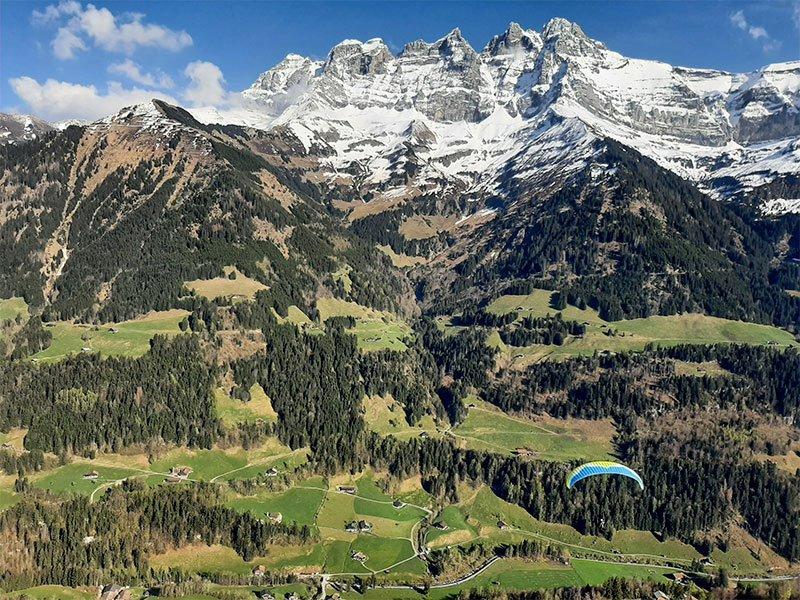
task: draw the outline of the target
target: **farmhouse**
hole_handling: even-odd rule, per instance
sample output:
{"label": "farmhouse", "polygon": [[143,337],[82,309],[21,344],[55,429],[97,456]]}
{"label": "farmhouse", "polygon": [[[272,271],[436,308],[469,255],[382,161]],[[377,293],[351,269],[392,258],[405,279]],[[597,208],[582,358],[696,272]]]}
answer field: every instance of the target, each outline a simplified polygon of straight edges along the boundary
{"label": "farmhouse", "polygon": [[405,503],[398,499],[395,499],[392,504],[394,508],[399,509],[404,507]]}
{"label": "farmhouse", "polygon": [[436,521],[431,525],[435,528],[442,531],[446,531],[448,529],[448,525],[442,521]]}
{"label": "farmhouse", "polygon": [[508,529],[508,524],[505,522],[501,520],[499,520],[497,524],[497,527],[502,530],[504,530]]}
{"label": "farmhouse", "polygon": [[119,332],[118,328],[111,326],[108,330],[110,333],[115,334]]}
{"label": "farmhouse", "polygon": [[256,565],[252,570],[252,574],[257,577],[263,577],[266,573],[266,567],[263,565]]}
{"label": "farmhouse", "polygon": [[276,468],[272,467],[265,471],[265,475],[268,477],[273,477],[277,476],[278,472]]}
{"label": "farmhouse", "polygon": [[83,478],[87,480],[94,480],[98,479],[99,475],[100,474],[96,471],[93,470],[88,472],[83,475]]}
{"label": "farmhouse", "polygon": [[347,523],[345,527],[345,531],[352,533],[368,533],[372,531],[373,526],[370,522],[363,520],[358,521],[351,521]]}
{"label": "farmhouse", "polygon": [[359,562],[364,562],[369,558],[363,552],[359,551],[354,551],[352,552],[351,553],[351,558],[356,561]]}
{"label": "farmhouse", "polygon": [[360,520],[358,523],[358,529],[362,532],[371,532],[373,527],[373,525],[369,522],[364,520]]}
{"label": "farmhouse", "polygon": [[180,466],[176,467],[173,467],[170,472],[170,476],[176,478],[180,480],[186,480],[193,471],[192,467],[184,466]]}
{"label": "farmhouse", "polygon": [[341,485],[337,488],[339,492],[348,494],[355,495],[357,491],[357,488],[353,486],[347,486]]}
{"label": "farmhouse", "polygon": [[268,591],[265,590],[260,592],[256,592],[256,597],[260,600],[275,600],[275,597]]}
{"label": "farmhouse", "polygon": [[267,516],[271,523],[275,523],[278,524],[282,522],[282,514],[279,512],[268,512]]}

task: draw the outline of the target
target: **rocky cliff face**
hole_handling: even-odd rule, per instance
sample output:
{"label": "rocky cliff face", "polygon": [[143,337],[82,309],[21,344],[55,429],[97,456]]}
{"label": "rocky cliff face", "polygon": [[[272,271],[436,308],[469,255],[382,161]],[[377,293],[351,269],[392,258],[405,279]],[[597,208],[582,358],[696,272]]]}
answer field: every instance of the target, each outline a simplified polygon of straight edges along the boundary
{"label": "rocky cliff face", "polygon": [[[590,39],[576,23],[554,18],[538,33],[513,23],[478,53],[456,29],[433,43],[415,41],[395,56],[381,39],[344,41],[333,48],[324,62],[292,55],[265,73],[243,94],[246,108],[227,112],[202,109],[192,111],[201,121],[245,124],[262,128],[287,127],[309,148],[325,151],[329,176],[338,178],[343,170],[364,173],[363,181],[381,192],[399,186],[423,188],[446,181],[479,194],[497,193],[513,167],[516,179],[527,177],[525,156],[539,165],[545,158],[577,163],[587,158],[580,150],[594,137],[613,138],[639,151],[719,197],[742,197],[743,193],[800,171],[800,154],[795,143],[800,134],[800,62],[774,65],[746,74],[676,67],[664,63],[627,58]],[[416,150],[414,174],[410,176],[396,160],[410,143]],[[568,139],[557,139],[560,131],[568,132]],[[576,139],[576,131],[583,131],[586,139]],[[567,155],[556,158],[557,146]]]}

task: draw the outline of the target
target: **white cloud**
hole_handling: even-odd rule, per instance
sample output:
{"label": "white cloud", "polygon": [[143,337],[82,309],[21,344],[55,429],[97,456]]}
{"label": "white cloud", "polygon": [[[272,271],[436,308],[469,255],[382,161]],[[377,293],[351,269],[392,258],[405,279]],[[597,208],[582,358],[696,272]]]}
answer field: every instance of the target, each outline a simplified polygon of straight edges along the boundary
{"label": "white cloud", "polygon": [[61,17],[67,15],[73,15],[80,12],[81,6],[76,0],[65,0],[56,5],[48,5],[43,11],[35,10],[32,13],[32,20],[34,24],[43,25],[57,21]]}
{"label": "white cloud", "polygon": [[215,64],[205,61],[195,61],[188,64],[184,72],[191,82],[184,93],[184,97],[192,104],[196,106],[211,105],[220,105],[226,101],[227,94],[224,88],[225,81],[221,70]]}
{"label": "white cloud", "polygon": [[115,113],[124,107],[143,102],[156,97],[171,103],[178,103],[175,99],[160,91],[135,87],[126,88],[117,83],[109,83],[106,92],[102,93],[93,85],[83,85],[49,79],[42,83],[30,77],[20,77],[9,80],[12,88],[16,94],[29,108],[36,115],[52,121],[75,118],[85,120],[92,120]]}
{"label": "white cloud", "polygon": [[742,10],[737,11],[737,12],[730,15],[730,19],[732,24],[736,27],[743,30],[747,30],[747,22],[745,18]]}
{"label": "white cloud", "polygon": [[126,59],[125,61],[109,65],[108,70],[110,73],[122,75],[126,76],[130,80],[143,85],[152,87],[169,88],[174,86],[173,80],[166,74],[160,71],[154,74],[147,72],[143,72],[140,66],[130,59]]}
{"label": "white cloud", "polygon": [[65,60],[75,58],[76,51],[83,51],[88,49],[83,40],[67,28],[59,28],[58,32],[52,43],[53,52],[56,57],[61,60]]}
{"label": "white cloud", "polygon": [[[781,42],[772,38],[764,27],[760,26],[755,26],[748,22],[742,9],[729,16],[730,21],[733,26],[747,33],[750,38],[757,41],[762,39],[762,47],[765,52],[773,51],[781,47]],[[798,5],[795,5],[795,17],[800,19],[800,12],[798,12]]]}
{"label": "white cloud", "polygon": [[[131,54],[139,47],[157,48],[175,52],[192,45],[194,41],[186,31],[176,31],[161,25],[144,22],[145,15],[138,13],[113,14],[109,9],[91,4],[83,6],[74,0],[66,0],[56,5],[49,5],[42,11],[33,11],[32,20],[37,24],[62,23],[53,46],[56,57],[61,59],[72,58],[76,49],[85,49],[86,38],[91,40],[94,45],[107,51]],[[80,40],[82,48],[76,40]]]}

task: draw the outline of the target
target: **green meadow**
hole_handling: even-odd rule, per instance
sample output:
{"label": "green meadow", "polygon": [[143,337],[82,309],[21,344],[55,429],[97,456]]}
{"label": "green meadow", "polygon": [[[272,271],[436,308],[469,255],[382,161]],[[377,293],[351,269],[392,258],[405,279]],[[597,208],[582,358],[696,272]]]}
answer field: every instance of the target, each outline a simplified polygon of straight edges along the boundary
{"label": "green meadow", "polygon": [[53,337],[51,346],[33,356],[37,360],[45,362],[57,361],[71,354],[81,353],[85,347],[92,353],[97,352],[104,356],[122,356],[137,357],[146,353],[150,346],[150,340],[156,335],[175,335],[180,333],[179,322],[189,313],[183,310],[176,309],[168,311],[154,312],[134,320],[107,324],[98,327],[68,322],[57,322],[47,326],[51,330]]}
{"label": "green meadow", "polygon": [[14,319],[20,314],[22,321],[27,320],[28,314],[28,308],[26,303],[22,297],[12,297],[7,299],[0,299],[0,321],[8,319]]}
{"label": "green meadow", "polygon": [[403,341],[412,335],[412,329],[397,316],[385,311],[380,311],[351,302],[335,298],[319,298],[316,303],[322,323],[332,317],[353,317],[356,321],[355,327],[348,330],[358,338],[359,348],[363,351],[387,350],[403,351],[408,348]]}
{"label": "green meadow", "polygon": [[582,309],[569,305],[561,311],[552,308],[550,304],[553,292],[546,290],[536,290],[529,295],[506,295],[496,299],[487,307],[487,311],[497,315],[516,311],[520,318],[530,316],[538,317],[561,312],[565,320],[573,320],[586,324],[586,333],[583,338],[569,338],[562,346],[548,345],[533,345],[521,348],[507,347],[497,338],[493,342],[513,364],[521,366],[544,359],[555,359],[577,355],[585,355],[604,350],[617,352],[642,350],[648,344],[667,346],[685,344],[740,343],[763,345],[770,344],[781,346],[798,345],[791,333],[773,326],[726,319],[699,314],[657,315],[645,318],[615,321],[605,321],[591,308]]}
{"label": "green meadow", "polygon": [[611,458],[613,450],[611,440],[615,429],[609,423],[597,422],[588,423],[575,420],[559,420],[551,419],[541,422],[510,416],[495,407],[474,398],[470,398],[471,407],[465,420],[452,430],[452,434],[467,447],[495,452],[511,453],[520,448],[530,452],[533,457],[554,460],[565,460],[580,459],[601,460]]}

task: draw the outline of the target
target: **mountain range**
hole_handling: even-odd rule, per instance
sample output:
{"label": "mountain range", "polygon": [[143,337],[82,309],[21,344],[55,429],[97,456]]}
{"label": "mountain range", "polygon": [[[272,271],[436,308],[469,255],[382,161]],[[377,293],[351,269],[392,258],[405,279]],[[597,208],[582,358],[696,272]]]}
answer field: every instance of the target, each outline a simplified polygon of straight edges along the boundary
{"label": "mountain range", "polygon": [[308,149],[324,155],[328,174],[354,173],[365,184],[388,195],[406,194],[450,183],[476,195],[503,194],[508,185],[508,170],[514,168],[514,183],[578,167],[588,159],[593,139],[611,138],[633,148],[717,197],[757,202],[762,211],[771,215],[800,210],[795,177],[800,169],[800,62],[769,65],[752,73],[735,74],[715,70],[675,67],[661,62],[624,57],[585,35],[577,24],[554,18],[539,32],[512,24],[477,53],[456,29],[434,43],[411,42],[396,56],[380,38],[363,42],[347,39],[334,47],[323,62],[292,54],[260,76],[243,94],[242,106],[232,110],[196,109],[191,112],[205,123],[235,123],[265,129],[287,127]]}
{"label": "mountain range", "polygon": [[[412,42],[395,56],[381,39],[340,42],[323,62],[292,55],[257,78],[234,109],[180,108],[155,99],[88,125],[60,124],[56,131],[34,119],[7,118],[7,140],[30,139],[27,143],[7,144],[2,156],[6,185],[15,191],[3,206],[0,243],[5,250],[0,272],[1,290],[47,306],[56,318],[128,318],[148,309],[170,307],[180,298],[182,281],[214,275],[237,254],[245,272],[277,290],[293,272],[291,289],[282,289],[279,304],[311,307],[320,293],[342,293],[328,274],[346,262],[356,283],[348,294],[407,311],[449,311],[521,286],[560,289],[572,303],[589,304],[609,319],[691,311],[789,326],[800,322],[800,300],[782,290],[800,288],[800,172],[799,133],[800,63],[776,64],[743,76],[626,58],[589,39],[575,23],[553,18],[540,33],[513,24],[476,53],[457,29],[434,43]],[[376,245],[406,256],[413,268],[393,269],[370,257]],[[353,252],[346,259],[331,239],[348,239]],[[265,254],[281,266],[256,267]]]}

